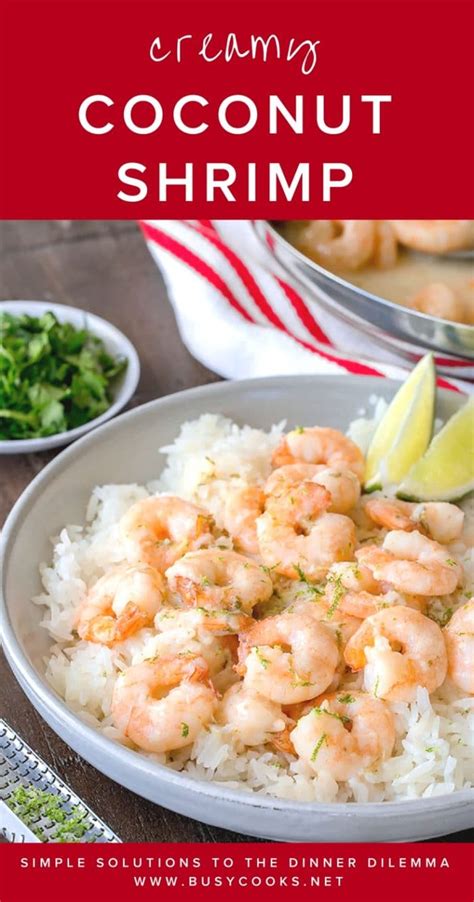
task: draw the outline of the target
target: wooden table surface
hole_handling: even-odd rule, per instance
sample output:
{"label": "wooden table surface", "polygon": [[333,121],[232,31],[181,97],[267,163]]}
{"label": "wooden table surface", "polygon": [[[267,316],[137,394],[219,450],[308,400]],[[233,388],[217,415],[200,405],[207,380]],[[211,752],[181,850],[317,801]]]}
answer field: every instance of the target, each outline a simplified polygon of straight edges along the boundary
{"label": "wooden table surface", "polygon": [[[127,222],[68,221],[0,222],[0,299],[29,299],[48,300],[80,307],[105,317],[125,332],[136,346],[141,359],[142,375],[133,403],[137,405],[168,393],[219,380],[216,376],[194,360],[182,344],[160,275],[149,254],[135,224]],[[12,675],[4,657],[0,651],[0,714],[117,833],[124,841],[197,842],[222,841],[245,841],[248,837],[205,825],[156,806],[112,782],[79,757],[51,731],[29,702]],[[41,454],[0,456],[0,526],[24,488],[53,456],[54,451]],[[465,833],[444,837],[451,841],[468,839]]]}

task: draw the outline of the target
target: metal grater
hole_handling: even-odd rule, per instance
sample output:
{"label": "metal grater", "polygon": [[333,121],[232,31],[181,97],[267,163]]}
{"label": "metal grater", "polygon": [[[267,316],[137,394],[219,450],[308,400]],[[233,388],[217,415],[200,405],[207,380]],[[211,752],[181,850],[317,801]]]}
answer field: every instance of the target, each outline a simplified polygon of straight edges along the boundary
{"label": "metal grater", "polygon": [[[34,787],[52,794],[61,800],[61,809],[68,814],[74,808],[74,815],[80,812],[88,829],[79,841],[85,842],[117,843],[121,841],[117,836],[59,777],[8,725],[4,720],[0,719],[0,836],[11,842],[54,842],[55,826],[47,817],[40,815],[29,828],[9,808],[7,802],[15,788],[22,785],[27,789]],[[45,839],[39,840],[31,830],[31,826],[41,829]]]}

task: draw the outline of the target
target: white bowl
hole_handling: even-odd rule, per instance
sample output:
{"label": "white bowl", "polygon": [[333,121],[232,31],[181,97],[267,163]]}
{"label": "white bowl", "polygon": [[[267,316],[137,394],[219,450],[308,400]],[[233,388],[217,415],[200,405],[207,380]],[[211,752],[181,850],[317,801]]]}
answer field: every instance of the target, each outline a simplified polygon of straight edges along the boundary
{"label": "white bowl", "polygon": [[[244,833],[276,840],[345,842],[418,840],[464,829],[471,825],[473,792],[465,790],[438,797],[411,801],[363,804],[327,804],[291,802],[193,780],[188,776],[150,762],[147,758],[108,739],[83,723],[46,682],[44,659],[53,641],[39,625],[43,612],[29,600],[40,591],[38,564],[51,558],[50,535],[56,534],[65,523],[82,523],[91,489],[100,483],[123,482],[145,483],[155,477],[164,463],[157,450],[174,439],[182,422],[206,412],[226,414],[238,422],[266,428],[287,417],[290,426],[307,422],[344,428],[374,392],[389,399],[399,385],[392,381],[358,377],[331,377],[297,376],[226,382],[178,393],[134,409],[74,444],[48,465],[28,487],[12,511],[4,528],[1,618],[4,648],[14,673],[30,700],[49,724],[76,752],[118,783],[160,805],[205,822]],[[439,392],[438,411],[445,419],[458,409],[463,400],[454,392]]]}
{"label": "white bowl", "polygon": [[6,312],[16,315],[24,314],[39,317],[50,310],[60,322],[68,322],[78,328],[86,328],[94,335],[102,340],[108,353],[115,357],[119,356],[127,359],[128,363],[126,370],[118,376],[111,388],[113,397],[110,407],[102,414],[79,427],[42,438],[11,440],[0,440],[0,454],[9,454],[39,452],[69,444],[108,420],[121,410],[128,402],[136,389],[140,375],[140,365],[138,355],[130,340],[117,328],[107,321],[85,310],[64,305],[40,301],[0,301],[0,312]]}

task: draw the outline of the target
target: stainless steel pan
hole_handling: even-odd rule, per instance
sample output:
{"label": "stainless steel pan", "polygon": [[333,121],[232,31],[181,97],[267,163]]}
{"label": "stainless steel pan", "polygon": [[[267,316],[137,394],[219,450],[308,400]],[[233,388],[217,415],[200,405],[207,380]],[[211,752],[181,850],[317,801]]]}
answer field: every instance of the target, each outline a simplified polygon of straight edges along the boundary
{"label": "stainless steel pan", "polygon": [[256,233],[267,249],[284,269],[304,285],[309,299],[331,311],[337,318],[351,322],[354,326],[386,346],[394,348],[405,357],[413,360],[428,349],[474,361],[474,326],[459,324],[422,314],[372,294],[329,272],[305,256],[284,238],[272,222],[263,220],[252,223]]}

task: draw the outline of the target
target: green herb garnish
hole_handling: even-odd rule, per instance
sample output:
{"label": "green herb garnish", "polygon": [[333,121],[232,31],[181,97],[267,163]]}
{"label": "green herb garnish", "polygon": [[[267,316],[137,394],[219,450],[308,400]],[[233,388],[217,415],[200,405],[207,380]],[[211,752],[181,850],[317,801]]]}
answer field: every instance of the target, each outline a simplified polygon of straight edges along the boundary
{"label": "green herb garnish", "polygon": [[345,715],[341,715],[321,707],[314,707],[311,712],[316,715],[320,715],[324,714],[334,718],[340,721],[344,724],[350,723],[352,719]]}
{"label": "green herb garnish", "polygon": [[355,697],[349,694],[347,694],[341,696],[337,699],[339,703],[344,704],[351,704],[355,702],[356,701]]}
{"label": "green herb garnish", "polygon": [[312,753],[310,758],[311,762],[315,761],[320,749],[323,744],[327,739],[327,734],[324,733],[320,738],[317,743]]}
{"label": "green herb garnish", "polygon": [[53,313],[49,312],[40,317],[24,315],[17,316],[4,312],[0,316],[0,440],[26,439],[49,436],[81,426],[105,412],[112,402],[111,381],[126,368],[126,360],[113,358],[106,350],[102,340],[90,333],[86,328],[78,329],[69,323],[59,323]]}
{"label": "green herb garnish", "polygon": [[189,734],[189,726],[187,723],[183,722],[181,724],[181,734],[183,738],[187,738]]}
{"label": "green herb garnish", "polygon": [[444,609],[440,615],[436,616],[434,612],[430,610],[428,612],[428,617],[438,624],[441,628],[445,627],[452,617],[453,611],[453,607],[449,607]]}
{"label": "green herb garnish", "polygon": [[[65,842],[81,842],[90,827],[86,819],[87,813],[85,809],[77,805],[67,810],[63,808],[61,798],[50,792],[32,787],[28,788],[21,785],[14,789],[10,797],[6,800],[9,807],[41,841]],[[39,825],[40,820],[46,821],[47,825],[52,824],[47,834],[45,828]]]}
{"label": "green herb garnish", "polygon": [[292,688],[305,687],[313,685],[311,681],[301,678],[294,669],[293,666],[289,668],[293,679],[292,680],[291,684]]}
{"label": "green herb garnish", "polygon": [[331,604],[326,613],[326,619],[331,619],[337,608],[342,598],[344,597],[346,590],[342,583],[342,577],[339,573],[338,575],[329,577],[327,583],[332,585],[335,588],[333,588]]}
{"label": "green herb garnish", "polygon": [[294,568],[298,576],[299,580],[305,584],[310,592],[316,595],[320,596],[324,594],[324,591],[322,587],[311,583],[309,579],[299,564],[293,564]]}
{"label": "green herb garnish", "polygon": [[267,669],[270,663],[270,661],[264,657],[260,650],[258,646],[254,646],[254,651],[263,669]]}
{"label": "green herb garnish", "polygon": [[260,569],[269,576],[279,565],[279,562],[271,567],[263,564],[260,565]]}

